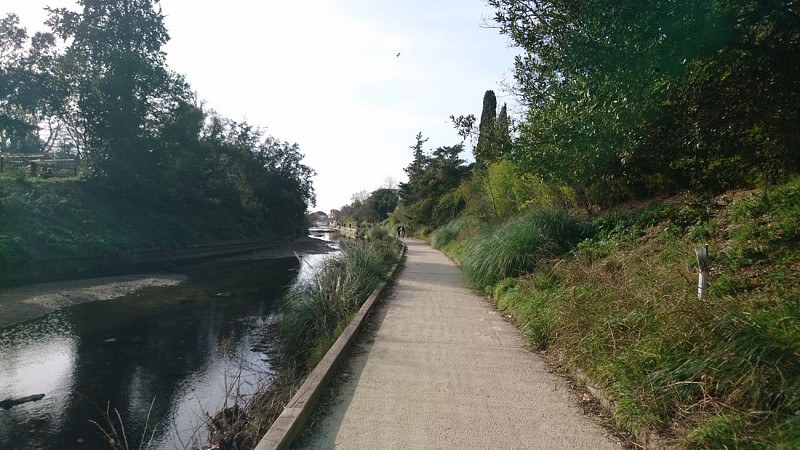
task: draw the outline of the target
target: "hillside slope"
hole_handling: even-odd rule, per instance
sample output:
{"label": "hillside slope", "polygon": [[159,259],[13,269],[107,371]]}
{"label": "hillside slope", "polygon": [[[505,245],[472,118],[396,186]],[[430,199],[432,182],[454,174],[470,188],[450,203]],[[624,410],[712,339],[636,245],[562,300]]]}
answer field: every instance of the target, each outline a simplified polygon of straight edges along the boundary
{"label": "hillside slope", "polygon": [[[680,204],[654,204],[636,211],[611,213],[587,220],[543,218],[542,212],[487,231],[473,225],[453,227],[440,245],[461,263],[474,286],[491,294],[498,307],[513,315],[532,348],[546,353],[556,364],[585,374],[613,400],[613,424],[632,435],[641,430],[655,430],[690,448],[800,448],[800,226],[800,178],[787,184],[763,190],[727,193],[712,200],[685,201]],[[511,228],[521,229],[520,220],[536,224],[537,239],[518,245],[516,260],[506,252],[502,261],[523,261],[515,266],[503,266],[502,276],[471,275],[471,251],[484,236],[523,242]],[[707,244],[711,255],[710,290],[701,301],[697,294],[697,265],[694,247]],[[482,263],[493,258],[490,249],[505,246],[497,241],[479,255]],[[565,235],[578,243],[564,251]]]}

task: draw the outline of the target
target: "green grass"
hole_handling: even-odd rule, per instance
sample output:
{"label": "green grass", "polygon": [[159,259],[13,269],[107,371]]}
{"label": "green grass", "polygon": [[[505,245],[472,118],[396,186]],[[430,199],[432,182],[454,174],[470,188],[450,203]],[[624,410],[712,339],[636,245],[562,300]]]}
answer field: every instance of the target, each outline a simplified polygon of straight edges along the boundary
{"label": "green grass", "polygon": [[288,291],[283,302],[284,317],[280,327],[280,342],[286,365],[310,370],[319,362],[373,290],[382,282],[386,280],[387,274],[392,265],[398,262],[396,244],[391,240],[381,241],[367,241],[357,240],[348,242],[339,255],[331,256],[322,263],[308,282],[297,284]]}
{"label": "green grass", "polygon": [[[490,273],[477,276],[476,287],[490,289],[499,308],[512,314],[532,348],[543,350],[564,367],[579,369],[604,388],[615,402],[612,420],[617,428],[632,434],[641,429],[668,430],[687,448],[800,448],[800,221],[800,177],[784,185],[750,193],[732,193],[727,201],[693,201],[683,205],[655,205],[632,213],[604,215],[584,223],[591,235],[558,257],[554,238],[531,225],[531,216],[477,235],[467,241],[463,259],[465,273],[479,269]],[[697,270],[693,248],[700,244],[709,244],[712,268],[709,293],[701,302],[696,296]]]}

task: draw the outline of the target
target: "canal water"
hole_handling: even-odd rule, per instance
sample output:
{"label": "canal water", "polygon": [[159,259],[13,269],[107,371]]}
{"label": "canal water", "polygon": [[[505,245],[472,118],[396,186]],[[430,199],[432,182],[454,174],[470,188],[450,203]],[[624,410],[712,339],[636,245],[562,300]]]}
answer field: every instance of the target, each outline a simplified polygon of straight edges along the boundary
{"label": "canal water", "polygon": [[207,416],[242,398],[246,398],[268,382],[271,371],[269,332],[279,320],[277,301],[288,286],[309,274],[324,255],[304,255],[297,258],[231,262],[222,267],[197,268],[188,272],[188,281],[176,286],[145,289],[118,299],[72,306],[33,320],[0,329],[0,400],[44,393],[43,399],[0,410],[0,449],[51,449],[110,448],[103,439],[103,432],[113,432],[107,418],[112,418],[117,435],[127,437],[128,448],[138,448],[152,439],[151,449],[188,448],[205,443]]}

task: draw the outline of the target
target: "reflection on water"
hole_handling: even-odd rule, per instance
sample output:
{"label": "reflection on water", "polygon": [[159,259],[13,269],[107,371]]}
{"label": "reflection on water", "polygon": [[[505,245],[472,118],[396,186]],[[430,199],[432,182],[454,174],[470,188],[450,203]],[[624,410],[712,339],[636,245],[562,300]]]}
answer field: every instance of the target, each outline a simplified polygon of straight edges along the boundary
{"label": "reflection on water", "polygon": [[[6,448],[6,433],[17,427],[24,434],[17,433],[15,441],[27,438],[27,429],[57,430],[62,427],[69,404],[69,393],[73,384],[77,345],[76,337],[72,332],[70,325],[61,314],[52,314],[39,321],[34,322],[20,330],[16,339],[8,332],[0,333],[0,399],[17,398],[40,393],[52,393],[37,403],[24,404],[6,411],[0,409],[0,448]],[[46,433],[44,443],[52,436]]]}
{"label": "reflection on water", "polygon": [[304,256],[299,269],[296,282],[301,283],[309,280],[317,268],[325,259],[334,257],[335,253],[330,254],[317,254]]}
{"label": "reflection on water", "polygon": [[[322,254],[315,254],[303,255],[296,281],[296,283],[301,283],[309,280],[316,269],[324,260],[335,256],[339,252],[332,252],[334,253]],[[312,232],[311,237],[334,243],[334,246],[338,248],[338,243],[340,239],[338,232],[332,231],[327,231],[323,232],[320,231],[316,232]]]}
{"label": "reflection on water", "polygon": [[262,340],[266,328],[276,321],[276,300],[298,273],[298,259],[289,258],[280,260],[250,261],[221,268],[201,269],[189,274],[189,282],[173,287],[147,289],[116,300],[77,305],[37,319],[0,330],[0,400],[44,393],[44,399],[0,411],[0,448],[108,448],[92,420],[105,425],[104,410],[120,411],[131,447],[138,447],[147,420],[151,431],[156,424],[155,448],[179,448],[204,442],[205,430],[202,426],[208,412],[215,412],[238,395],[250,395],[267,379],[270,367],[264,353],[251,349]]}

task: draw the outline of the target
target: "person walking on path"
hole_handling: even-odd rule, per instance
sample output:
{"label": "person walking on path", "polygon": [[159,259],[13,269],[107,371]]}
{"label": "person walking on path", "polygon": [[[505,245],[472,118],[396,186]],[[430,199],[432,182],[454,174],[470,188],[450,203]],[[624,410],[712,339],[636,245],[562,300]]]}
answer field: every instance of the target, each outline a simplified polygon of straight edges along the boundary
{"label": "person walking on path", "polygon": [[466,288],[459,268],[444,255],[419,241],[409,240],[406,264],[392,292],[376,313],[374,336],[346,364],[347,378],[338,389],[333,403],[306,446],[311,448],[518,448],[567,449],[616,449],[621,448],[603,429],[584,414],[573,393],[563,380],[548,372],[546,364],[535,354],[527,351],[520,333],[480,296]]}

